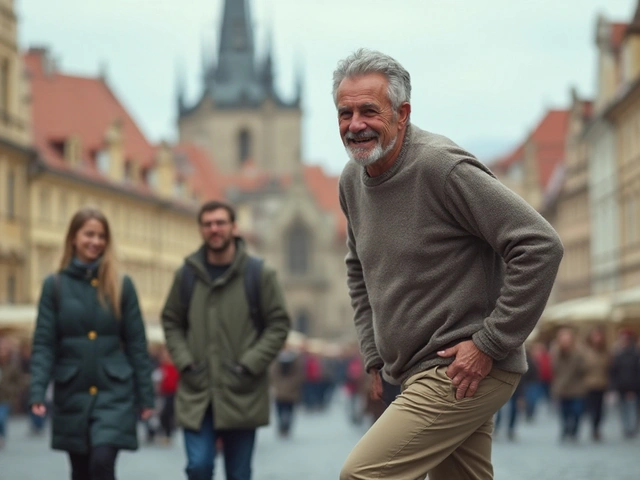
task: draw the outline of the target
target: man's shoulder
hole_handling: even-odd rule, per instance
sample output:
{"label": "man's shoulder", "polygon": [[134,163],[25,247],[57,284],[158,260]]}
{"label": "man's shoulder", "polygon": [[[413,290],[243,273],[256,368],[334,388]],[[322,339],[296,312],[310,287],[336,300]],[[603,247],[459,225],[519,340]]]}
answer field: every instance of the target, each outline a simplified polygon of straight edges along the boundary
{"label": "man's shoulder", "polygon": [[487,166],[479,160],[471,153],[456,143],[446,136],[426,131],[412,126],[412,135],[410,144],[412,149],[410,155],[414,160],[413,164],[415,168],[428,171],[431,178],[447,178],[454,168],[462,166],[462,168],[476,171],[478,173],[482,172],[491,176],[495,176]]}

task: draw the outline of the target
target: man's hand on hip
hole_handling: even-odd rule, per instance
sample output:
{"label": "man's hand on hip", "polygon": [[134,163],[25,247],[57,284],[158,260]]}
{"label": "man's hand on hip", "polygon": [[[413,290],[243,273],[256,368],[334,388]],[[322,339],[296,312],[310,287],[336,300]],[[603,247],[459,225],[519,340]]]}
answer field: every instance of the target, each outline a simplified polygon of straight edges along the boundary
{"label": "man's hand on hip", "polygon": [[476,392],[481,380],[488,375],[491,370],[493,363],[493,359],[489,356],[478,349],[470,339],[445,350],[437,352],[440,357],[455,357],[454,361],[449,366],[446,373],[456,388],[456,399],[460,400],[466,397],[472,397]]}

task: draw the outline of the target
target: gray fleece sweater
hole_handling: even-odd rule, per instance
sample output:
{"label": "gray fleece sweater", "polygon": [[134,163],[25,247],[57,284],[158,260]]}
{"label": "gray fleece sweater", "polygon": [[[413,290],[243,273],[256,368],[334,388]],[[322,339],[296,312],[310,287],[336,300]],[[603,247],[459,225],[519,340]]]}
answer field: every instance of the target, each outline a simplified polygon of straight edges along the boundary
{"label": "gray fleece sweater", "polygon": [[347,279],[355,317],[355,324],[366,368],[383,367],[384,378],[393,383],[401,383],[412,375],[436,365],[449,364],[453,359],[439,358],[436,352],[466,340],[472,340],[479,349],[494,359],[494,366],[511,372],[524,373],[527,369],[523,344],[541,316],[551,290],[563,252],[563,247],[554,229],[527,203],[497,180],[487,167],[447,138],[409,126],[399,156],[389,171],[371,178],[364,168],[352,162],[347,164],[340,178],[340,202],[348,221]]}

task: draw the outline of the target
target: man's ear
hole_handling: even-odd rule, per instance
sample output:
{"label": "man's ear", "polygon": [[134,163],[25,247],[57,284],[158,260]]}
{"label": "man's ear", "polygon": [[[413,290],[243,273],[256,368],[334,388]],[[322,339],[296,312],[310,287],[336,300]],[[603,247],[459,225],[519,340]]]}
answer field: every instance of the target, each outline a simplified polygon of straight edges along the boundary
{"label": "man's ear", "polygon": [[397,111],[398,117],[398,125],[399,129],[406,127],[409,121],[411,110],[411,105],[407,102],[403,102],[400,106]]}

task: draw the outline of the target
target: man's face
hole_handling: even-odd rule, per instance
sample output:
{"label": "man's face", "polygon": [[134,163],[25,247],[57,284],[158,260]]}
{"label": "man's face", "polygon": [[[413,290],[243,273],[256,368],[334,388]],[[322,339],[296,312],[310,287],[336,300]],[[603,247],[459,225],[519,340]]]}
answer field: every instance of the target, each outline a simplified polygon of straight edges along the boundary
{"label": "man's face", "polygon": [[236,224],[231,221],[229,213],[223,207],[215,210],[202,213],[200,220],[200,232],[204,242],[208,249],[216,253],[220,253],[226,251],[234,240],[236,233]]}
{"label": "man's face", "polygon": [[340,133],[343,143],[350,158],[357,163],[363,166],[371,165],[385,158],[394,147],[397,140],[400,128],[397,115],[393,109],[388,94],[388,80],[383,74],[369,74],[352,78],[345,78],[340,84],[337,94],[337,103]]}

